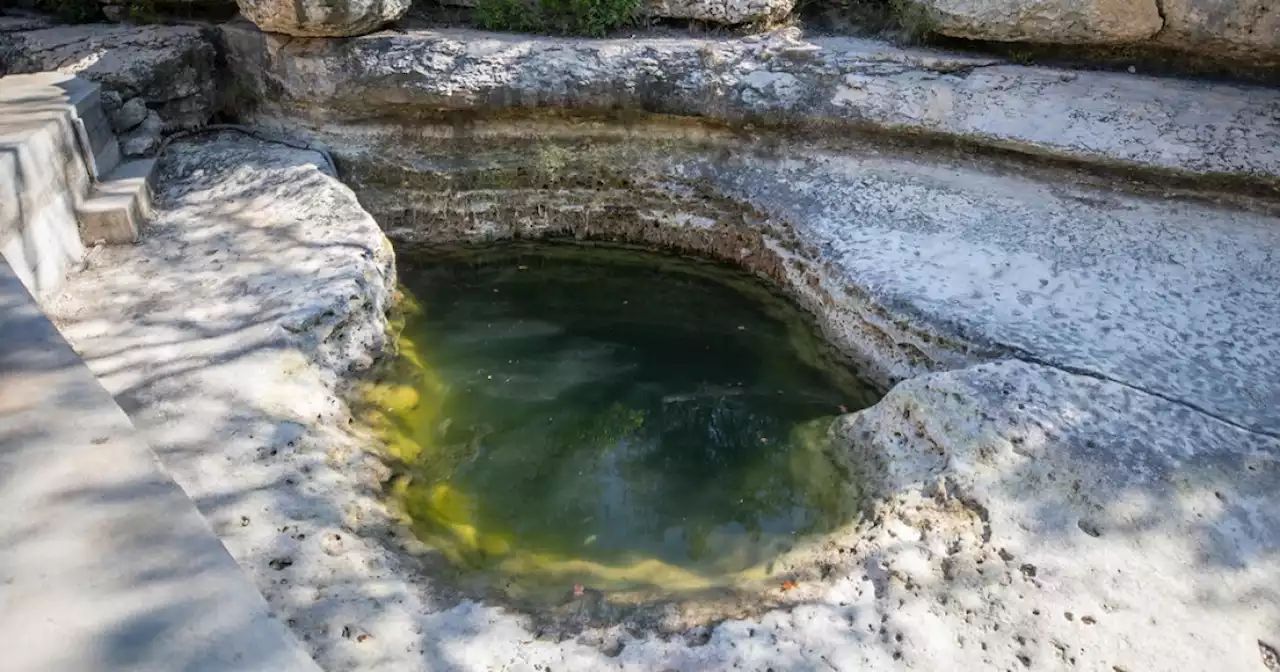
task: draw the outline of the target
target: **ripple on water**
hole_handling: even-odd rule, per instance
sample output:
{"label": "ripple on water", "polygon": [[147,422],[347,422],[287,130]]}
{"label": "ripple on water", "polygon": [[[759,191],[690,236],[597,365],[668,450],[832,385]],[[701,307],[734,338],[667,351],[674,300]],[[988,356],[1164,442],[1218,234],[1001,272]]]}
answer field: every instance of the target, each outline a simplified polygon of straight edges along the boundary
{"label": "ripple on water", "polygon": [[752,277],[709,263],[628,250],[542,244],[402,256],[403,310],[399,355],[365,391],[366,418],[382,434],[398,475],[391,490],[419,538],[445,555],[465,581],[483,583],[516,598],[538,602],[559,600],[576,584],[619,595],[672,597],[764,579],[770,561],[803,537],[830,531],[848,520],[860,503],[856,484],[830,457],[826,428],[837,414],[873,404],[878,396],[832,356],[805,315]]}

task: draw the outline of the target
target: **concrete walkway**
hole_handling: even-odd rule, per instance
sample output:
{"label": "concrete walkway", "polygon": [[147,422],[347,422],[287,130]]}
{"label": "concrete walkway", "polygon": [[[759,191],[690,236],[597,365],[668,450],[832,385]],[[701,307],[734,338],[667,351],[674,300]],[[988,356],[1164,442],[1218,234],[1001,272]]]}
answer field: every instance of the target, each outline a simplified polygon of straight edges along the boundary
{"label": "concrete walkway", "polygon": [[7,264],[0,260],[0,646],[4,652],[3,668],[9,672],[64,670],[300,671],[317,669],[283,624],[272,618],[264,600],[212,532],[189,499],[161,468],[126,416],[43,314]]}

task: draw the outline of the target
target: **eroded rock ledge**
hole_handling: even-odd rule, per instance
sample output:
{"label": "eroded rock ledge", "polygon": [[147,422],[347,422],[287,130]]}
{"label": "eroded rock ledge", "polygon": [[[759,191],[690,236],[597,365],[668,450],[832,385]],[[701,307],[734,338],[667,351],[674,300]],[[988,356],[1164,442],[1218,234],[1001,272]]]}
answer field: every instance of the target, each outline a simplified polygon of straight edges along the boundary
{"label": "eroded rock ledge", "polygon": [[[1270,188],[1277,176],[1273,93],[1266,90],[1023,68],[845,40],[619,41],[516,40],[468,33],[383,34],[341,42],[286,41],[234,25],[224,29],[246,116],[327,145],[355,193],[324,172],[320,155],[226,135],[207,143],[175,143],[161,168],[158,222],[140,247],[107,251],[77,280],[59,313],[66,331],[274,606],[325,668],[820,669],[1083,667],[1105,669],[1262,669],[1280,646],[1280,493],[1280,381],[1273,374],[1280,334],[1277,218],[1200,202],[1132,195],[1079,182],[1064,170],[1048,181],[975,156],[922,154],[851,140],[838,151],[804,136],[786,141],[655,113],[833,129],[873,127],[950,135],[1024,151],[1198,176],[1230,174]],[[821,317],[828,334],[892,388],[881,404],[841,421],[850,463],[882,482],[881,500],[862,523],[804,549],[826,566],[758,618],[689,629],[700,617],[679,613],[648,631],[582,619],[572,639],[539,638],[527,619],[488,604],[448,600],[403,562],[391,517],[377,502],[378,465],[351,434],[336,391],[340,377],[378,353],[392,276],[390,252],[370,212],[397,241],[430,243],[555,235],[638,242],[721,257],[770,276]],[[640,112],[606,119],[575,113],[617,107]],[[516,121],[487,111],[534,110]]]}
{"label": "eroded rock ledge", "polygon": [[828,336],[884,386],[921,373],[955,368],[997,357],[1015,357],[1120,382],[1255,431],[1280,433],[1280,383],[1266,374],[1280,341],[1280,302],[1269,288],[1280,281],[1268,259],[1280,233],[1276,218],[1200,203],[1128,195],[1072,182],[1071,173],[1031,177],[970,157],[920,157],[867,146],[839,153],[795,142],[783,147],[705,128],[695,133],[681,123],[637,122],[628,128],[545,118],[473,123],[462,129],[425,123],[420,125],[289,122],[291,128],[329,146],[362,202],[397,241],[431,243],[561,235],[639,243],[711,256],[745,266],[783,286],[817,316]]}
{"label": "eroded rock ledge", "polygon": [[[348,191],[324,173],[319,154],[222,135],[207,143],[176,143],[162,166],[156,227],[139,247],[108,250],[74,284],[58,312],[64,328],[269,600],[323,667],[611,669],[839,669],[1075,667],[1107,669],[1259,669],[1280,644],[1280,518],[1280,442],[1123,385],[1026,362],[1005,361],[922,375],[897,385],[877,406],[841,420],[851,466],[875,477],[881,499],[863,522],[806,549],[826,567],[777,599],[785,608],[709,628],[680,629],[698,617],[676,613],[658,628],[668,636],[593,623],[586,614],[575,638],[537,637],[527,619],[486,604],[440,600],[435,586],[416,579],[395,548],[391,518],[376,501],[377,466],[345,430],[346,417],[334,393],[340,375],[378,351],[391,262],[381,235]],[[940,189],[956,166],[911,167],[893,157],[842,159],[809,155],[763,169],[758,155],[704,167],[741,191],[779,192],[768,172],[778,170],[797,193],[842,171],[860,179],[850,203],[868,223],[830,228],[820,251],[843,264],[858,247],[887,264],[880,272],[854,265],[873,292],[908,277],[883,275],[893,265],[919,272],[925,282],[960,281],[952,301],[972,288],[936,248],[945,244],[972,266],[995,266],[1033,254],[1031,247],[983,260],[962,229],[939,230],[928,214],[939,210],[992,228],[982,199]],[[474,190],[460,192],[476,229],[424,226],[420,240],[459,240],[494,224],[494,201],[541,193],[573,198],[572,189]],[[1055,194],[982,175],[1032,207],[1031,215],[1052,223]],[[1154,204],[1120,199],[1108,205],[1120,212],[1140,207],[1182,238],[1187,232]],[[654,219],[658,228],[702,227],[699,216]],[[440,192],[409,191],[407,208],[425,208]],[[374,208],[390,208],[392,191],[365,190]],[[901,256],[888,246],[895,238],[928,256]],[[880,216],[911,207],[892,232]],[[1120,229],[1140,226],[1142,217],[1111,222]],[[1078,268],[1062,278],[1079,292]],[[1203,228],[1204,211],[1183,214]],[[906,201],[887,196],[904,189],[916,194]]]}
{"label": "eroded rock ledge", "polygon": [[[331,147],[355,194],[324,173],[320,155],[233,136],[173,145],[160,170],[158,220],[141,246],[107,251],[74,284],[59,313],[67,332],[269,600],[324,667],[642,669],[1001,667],[1256,669],[1280,644],[1279,441],[1262,432],[1275,424],[1275,382],[1266,375],[1279,322],[1268,250],[1276,249],[1276,220],[1202,204],[1159,201],[1070,184],[1047,184],[971,161],[923,161],[874,149],[843,155],[804,146],[778,147],[707,130],[697,141],[649,120],[622,133],[551,119],[512,126],[483,122],[463,132],[433,124],[322,123],[277,117]],[[784,609],[687,632],[698,616],[676,613],[654,633],[583,620],[570,639],[538,638],[527,619],[487,604],[446,600],[402,562],[390,516],[376,501],[377,466],[351,434],[335,389],[340,376],[378,351],[391,274],[389,250],[364,205],[402,242],[439,242],[558,233],[698,248],[772,274],[828,319],[827,328],[905,380],[873,408],[842,420],[851,467],[868,470],[882,485],[881,500],[865,521],[806,550],[827,568],[777,599]],[[975,362],[1022,353],[1096,369],[1126,385],[1022,361]],[[841,315],[885,325],[881,340],[842,330]],[[1188,407],[1190,401],[1208,404],[1245,430]],[[814,563],[778,568],[781,579]],[[1135,388],[1161,389],[1173,402]]]}
{"label": "eroded rock ledge", "polygon": [[163,133],[205,125],[216,109],[215,67],[216,55],[210,29],[194,25],[140,26],[99,24],[52,25],[39,18],[0,17],[0,72],[10,74],[52,71],[74,74],[102,85],[103,105],[121,142],[121,151],[127,156],[152,155],[159,147]]}
{"label": "eroded rock ledge", "polygon": [[265,34],[244,21],[220,26],[244,114],[255,104],[264,118],[284,112],[317,121],[340,122],[389,118],[412,119],[430,111],[465,111],[476,114],[505,109],[621,110],[695,117],[735,124],[795,125],[829,136],[865,129],[922,135],[1095,164],[1124,166],[1194,176],[1230,176],[1276,189],[1280,181],[1280,94],[1271,89],[1130,75],[1018,66],[991,59],[916,49],[902,49],[877,42],[848,38],[803,39],[794,30],[741,39],[651,38],[596,40],[553,39],[459,30],[388,31],[342,41],[298,40]]}

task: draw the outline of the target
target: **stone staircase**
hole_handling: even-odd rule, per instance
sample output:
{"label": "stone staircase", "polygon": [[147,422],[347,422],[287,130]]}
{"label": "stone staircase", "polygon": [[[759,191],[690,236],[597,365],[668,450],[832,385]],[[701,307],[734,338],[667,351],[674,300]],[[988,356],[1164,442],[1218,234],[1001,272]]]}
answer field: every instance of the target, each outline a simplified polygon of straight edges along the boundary
{"label": "stone staircase", "polygon": [[149,182],[156,159],[123,160],[117,138],[101,105],[100,85],[71,75],[50,72],[0,77],[0,252],[32,294],[43,300],[59,288],[67,273],[82,261],[87,249],[100,244],[129,244],[137,241],[141,227],[150,215],[151,196]]}
{"label": "stone staircase", "polygon": [[161,466],[149,444],[81,356],[66,342],[44,310],[90,247],[134,242],[149,215],[154,159],[124,160],[96,84],[64,73],[0,76],[0,475],[14,475],[0,489],[0,632],[17,645],[0,666],[5,671],[171,669],[234,672],[245,670],[320,672],[284,623],[276,619],[254,583],[225,548],[193,502]]}

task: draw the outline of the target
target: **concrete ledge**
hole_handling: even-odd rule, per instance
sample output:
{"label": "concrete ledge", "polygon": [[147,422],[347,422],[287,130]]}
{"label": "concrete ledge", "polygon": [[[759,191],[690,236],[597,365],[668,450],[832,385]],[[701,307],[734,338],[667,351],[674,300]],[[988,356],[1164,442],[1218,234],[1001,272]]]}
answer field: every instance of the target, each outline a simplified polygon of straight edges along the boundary
{"label": "concrete ledge", "polygon": [[[43,297],[59,287],[68,270],[82,259],[85,250],[79,236],[75,207],[89,190],[94,155],[81,149],[88,136],[80,111],[91,98],[96,105],[97,86],[65,75],[44,73],[0,77],[0,197],[0,252],[23,282],[35,295]],[[111,159],[105,155],[104,165]]]}
{"label": "concrete ledge", "polygon": [[0,253],[8,260],[17,276],[42,301],[61,285],[67,273],[83,259],[86,244],[136,242],[140,226],[149,215],[150,197],[147,181],[155,161],[149,160],[120,164],[120,147],[102,106],[100,85],[66,74],[52,72],[0,77],[0,186]]}
{"label": "concrete ledge", "polygon": [[0,629],[6,642],[4,668],[12,672],[60,670],[317,671],[284,625],[270,616],[266,602],[210,530],[189,499],[162,470],[123,412],[44,316],[8,266],[0,260],[0,606]]}
{"label": "concrete ledge", "polygon": [[156,162],[154,159],[136,159],[121,164],[94,187],[87,199],[76,207],[76,212],[80,222],[82,239],[88,243],[127,244],[136,242],[142,225],[151,215],[151,194],[149,181]]}
{"label": "concrete ledge", "polygon": [[238,77],[237,92],[253,95],[241,112],[262,122],[281,116],[316,123],[371,121],[412,125],[432,115],[456,111],[461,128],[476,115],[531,109],[669,114],[742,124],[759,123],[809,127],[828,138],[861,129],[925,135],[1074,161],[1203,177],[1230,177],[1280,188],[1280,92],[1271,89],[1110,73],[1017,66],[997,60],[849,38],[805,38],[792,29],[756,37],[728,39],[648,37],[594,40],[544,38],[463,30],[388,31],[349,39],[303,39],[265,34],[245,21],[219,26],[231,71]]}
{"label": "concrete ledge", "polygon": [[159,25],[91,24],[44,26],[32,22],[15,24],[21,29],[8,31],[0,42],[0,61],[13,73],[56,71],[77,76],[101,85],[103,90],[120,96],[123,101],[139,96],[169,128],[197,126],[207,122],[213,110],[215,51],[205,33],[209,29],[196,25]]}

